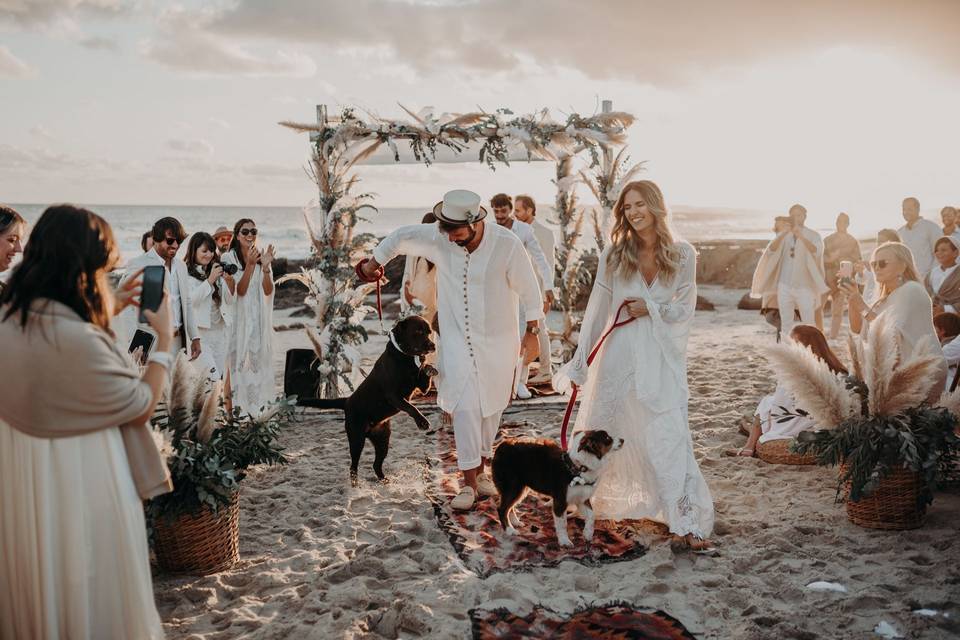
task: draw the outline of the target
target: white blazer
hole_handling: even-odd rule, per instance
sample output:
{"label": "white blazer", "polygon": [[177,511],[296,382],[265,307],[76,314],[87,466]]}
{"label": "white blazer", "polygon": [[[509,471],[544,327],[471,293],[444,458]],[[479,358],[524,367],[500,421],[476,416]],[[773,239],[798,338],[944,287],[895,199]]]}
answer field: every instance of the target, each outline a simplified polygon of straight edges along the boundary
{"label": "white blazer", "polygon": [[[189,297],[197,327],[201,329],[209,329],[213,323],[215,304],[213,297],[214,288],[207,279],[201,280],[194,277],[190,277]],[[220,312],[226,325],[230,326],[232,322],[232,308],[233,296],[225,282],[221,278],[218,283],[221,297]]]}

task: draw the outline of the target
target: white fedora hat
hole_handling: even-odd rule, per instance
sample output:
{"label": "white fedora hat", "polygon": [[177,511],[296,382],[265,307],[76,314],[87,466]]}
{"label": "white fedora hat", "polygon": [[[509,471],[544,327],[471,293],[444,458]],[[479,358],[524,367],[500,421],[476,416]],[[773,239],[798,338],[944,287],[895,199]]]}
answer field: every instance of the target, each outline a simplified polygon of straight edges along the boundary
{"label": "white fedora hat", "polygon": [[446,193],[442,201],[437,203],[433,209],[433,214],[438,220],[455,225],[464,225],[473,223],[483,219],[487,214],[486,209],[480,205],[481,197],[477,194],[467,190],[457,189]]}

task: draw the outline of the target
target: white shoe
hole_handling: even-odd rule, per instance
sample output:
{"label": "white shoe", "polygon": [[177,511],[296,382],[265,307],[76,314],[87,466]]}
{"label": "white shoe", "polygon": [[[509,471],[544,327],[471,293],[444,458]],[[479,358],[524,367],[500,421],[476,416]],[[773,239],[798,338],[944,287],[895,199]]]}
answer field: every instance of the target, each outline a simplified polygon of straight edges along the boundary
{"label": "white shoe", "polygon": [[461,489],[457,496],[452,499],[450,503],[451,508],[458,511],[467,511],[473,509],[476,499],[476,495],[472,487],[465,485]]}
{"label": "white shoe", "polygon": [[518,384],[516,390],[516,397],[523,400],[530,399],[532,395],[528,388],[523,384]]}
{"label": "white shoe", "polygon": [[477,476],[476,481],[479,495],[481,496],[488,497],[497,496],[498,492],[496,487],[491,478],[488,474],[483,473]]}

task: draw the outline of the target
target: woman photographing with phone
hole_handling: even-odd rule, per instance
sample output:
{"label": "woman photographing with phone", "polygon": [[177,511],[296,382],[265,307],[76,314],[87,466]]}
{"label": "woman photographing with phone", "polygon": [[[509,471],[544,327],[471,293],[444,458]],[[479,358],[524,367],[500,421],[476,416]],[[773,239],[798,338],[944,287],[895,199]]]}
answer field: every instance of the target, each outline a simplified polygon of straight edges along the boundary
{"label": "woman photographing with phone", "polygon": [[235,286],[233,275],[225,272],[223,265],[217,260],[217,248],[214,238],[205,232],[198,232],[192,235],[184,257],[191,280],[189,295],[201,340],[204,347],[197,363],[210,380],[222,380],[226,374],[226,361],[228,342],[228,328],[231,323],[229,308],[232,300],[231,285]]}
{"label": "woman photographing with phone", "polygon": [[220,258],[223,265],[234,265],[238,270],[233,284],[226,280],[228,290],[234,297],[232,326],[229,331],[226,365],[229,377],[228,382],[233,406],[243,412],[256,416],[276,396],[272,358],[273,354],[272,341],[273,337],[272,318],[274,287],[272,276],[273,246],[269,245],[262,253],[257,245],[258,228],[253,220],[244,218],[235,223],[230,249]]}
{"label": "woman photographing with phone", "polygon": [[107,273],[115,267],[120,255],[110,226],[94,213],[68,204],[48,208],[34,226],[22,260],[0,298],[0,342],[7,374],[0,385],[0,550],[0,638],[163,638],[163,631],[154,601],[142,501],[171,490],[169,474],[148,425],[171,367],[172,321],[168,300],[164,296],[156,311],[145,311],[158,343],[142,374],[115,342],[110,321],[125,306],[138,303],[140,274],[133,276],[116,295],[107,284]]}

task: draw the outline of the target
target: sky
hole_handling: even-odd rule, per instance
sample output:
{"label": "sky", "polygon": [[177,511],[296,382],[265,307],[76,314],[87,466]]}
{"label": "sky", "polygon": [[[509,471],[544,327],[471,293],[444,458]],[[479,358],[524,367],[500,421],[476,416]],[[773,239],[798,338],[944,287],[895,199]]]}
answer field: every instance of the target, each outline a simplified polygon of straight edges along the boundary
{"label": "sky", "polygon": [[[602,98],[637,117],[629,132],[630,159],[647,162],[643,177],[657,181],[673,205],[781,211],[794,202],[805,203],[815,224],[846,210],[857,219],[897,223],[902,197],[916,195],[927,218],[960,200],[960,1],[811,0],[801,3],[751,1],[539,0],[242,0],[175,3],[145,0],[0,0],[0,201],[40,203],[70,201],[92,204],[304,205],[316,195],[304,169],[310,150],[307,136],[279,127],[279,120],[313,121],[316,103],[335,111],[348,105],[385,117],[405,117],[399,105],[453,113],[505,107],[523,114],[547,107],[556,118],[598,112]],[[381,206],[429,206],[449,188],[470,188],[487,197],[495,192],[530,193],[540,202],[553,201],[552,163],[516,164],[493,172],[478,163],[429,167],[414,165],[361,167],[362,188],[376,193]]]}

